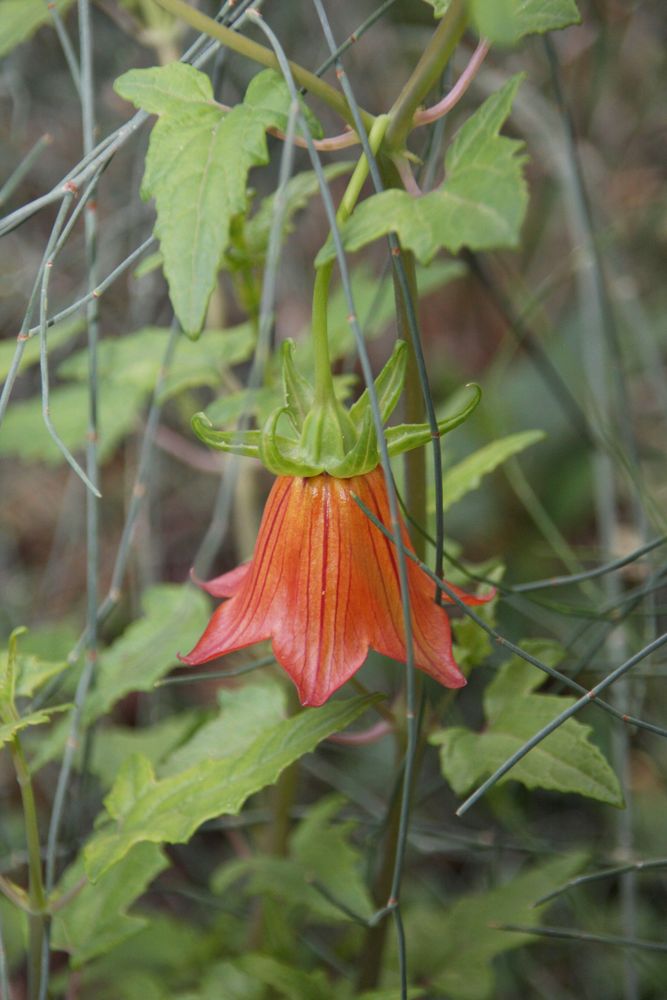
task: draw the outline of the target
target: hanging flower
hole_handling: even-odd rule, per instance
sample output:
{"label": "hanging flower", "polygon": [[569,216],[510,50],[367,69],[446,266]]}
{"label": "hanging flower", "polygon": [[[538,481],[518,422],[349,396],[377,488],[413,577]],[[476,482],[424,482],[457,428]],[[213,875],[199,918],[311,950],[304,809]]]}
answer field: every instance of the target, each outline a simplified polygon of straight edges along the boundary
{"label": "hanging flower", "polygon": [[[378,466],[367,473],[342,479],[326,473],[310,476],[280,476],[274,484],[266,505],[252,560],[203,585],[210,594],[229,599],[217,609],[199,642],[183,661],[193,666],[269,638],[276,658],[295,683],[302,705],[321,705],[358,670],[370,649],[404,663],[407,656],[396,548],[354,500],[354,493],[382,524],[390,529],[389,505],[383,472]],[[415,665],[448,688],[459,688],[467,683],[453,658],[450,626],[446,612],[434,602],[434,582],[409,558],[407,564]],[[471,597],[451,587],[466,604],[478,604],[490,598]],[[404,526],[400,527],[404,543],[411,548]]]}

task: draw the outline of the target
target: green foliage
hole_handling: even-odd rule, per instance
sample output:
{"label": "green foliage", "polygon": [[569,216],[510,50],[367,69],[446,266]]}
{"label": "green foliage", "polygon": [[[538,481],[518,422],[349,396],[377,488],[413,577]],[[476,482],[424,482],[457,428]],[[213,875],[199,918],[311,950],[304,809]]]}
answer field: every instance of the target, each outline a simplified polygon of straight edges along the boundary
{"label": "green foliage", "polygon": [[[480,448],[454,466],[445,470],[443,477],[443,510],[447,511],[451,506],[479,487],[482,478],[494,470],[512,456],[544,438],[544,432],[536,430],[520,432],[499,438]],[[433,492],[431,491],[430,511],[434,511]]]}
{"label": "green foliage", "polygon": [[[174,309],[185,332],[195,337],[202,328],[208,303],[228,242],[232,218],[247,211],[246,181],[250,168],[268,162],[265,129],[284,125],[285,89],[275,99],[276,88],[266,88],[264,72],[249,85],[246,101],[227,112],[215,103],[209,78],[188,65],[175,63],[159,68],[129,71],[114,83],[118,94],[143,109],[160,117],[151,134],[141,196],[155,199],[157,212],[156,232],[164,259],[164,268]],[[262,105],[261,99],[269,100],[269,107]]]}
{"label": "green foliage", "polygon": [[435,990],[454,1000],[489,1000],[494,994],[494,975],[491,961],[498,955],[520,947],[534,940],[529,933],[507,932],[500,925],[508,923],[531,927],[538,927],[544,911],[533,907],[536,900],[574,875],[583,866],[585,856],[579,854],[554,858],[543,864],[514,875],[507,883],[485,892],[472,892],[455,902],[443,915],[441,906],[416,907],[406,920],[407,937],[412,943],[413,967],[431,980]]}
{"label": "green foliage", "polygon": [[[52,464],[59,464],[65,460],[44,425],[41,398],[14,401],[5,416],[0,429],[0,455],[16,457],[23,461],[42,461]],[[104,384],[100,386],[99,401],[100,434],[98,444],[99,459],[102,463],[112,455],[120,441],[135,429],[146,394],[131,386],[124,392],[120,406],[117,388],[112,384]],[[84,447],[86,435],[89,400],[87,385],[66,385],[52,390],[50,394],[50,412],[53,423],[60,437],[69,450],[74,452]]]}
{"label": "green foliage", "polygon": [[[131,624],[111,646],[100,653],[97,671],[97,683],[87,699],[82,717],[84,725],[89,725],[109,710],[117,702],[131,691],[150,691],[154,686],[155,682],[177,664],[177,650],[192,645],[207,623],[209,608],[208,597],[191,587],[165,584],[148,589],[143,596],[144,616]],[[61,752],[68,730],[68,723],[65,719],[40,746],[33,762],[33,768],[37,769]]]}
{"label": "green foliage", "polygon": [[[517,246],[527,203],[527,191],[522,175],[522,142],[498,135],[508,115],[523,74],[519,74],[510,79],[498,92],[489,97],[458,131],[445,156],[445,179],[439,188],[417,199],[403,190],[389,190],[368,198],[358,206],[341,231],[346,250],[353,251],[392,231],[397,234],[404,248],[412,251],[420,262],[427,264],[441,247],[455,253],[465,246],[474,250]],[[326,242],[315,263],[320,265],[334,256],[333,244]]]}
{"label": "green foliage", "polygon": [[[68,868],[58,887],[58,894],[64,897],[69,893],[76,893],[54,916],[51,939],[55,948],[69,952],[73,969],[79,967],[98,955],[106,953],[121,941],[142,929],[147,923],[147,918],[127,915],[126,911],[145,890],[148,884],[170,864],[161,849],[153,844],[137,844],[113,870],[93,885],[85,879],[82,855]],[[76,888],[83,882],[83,886],[77,893]]]}
{"label": "green foliage", "polygon": [[67,703],[47,708],[36,710],[24,716],[12,720],[0,725],[0,746],[3,744],[12,740],[15,735],[25,729],[31,727],[44,725],[50,722],[53,715],[64,712],[72,706]]}
{"label": "green foliage", "polygon": [[349,921],[349,917],[319,890],[319,885],[338,902],[362,918],[369,918],[374,909],[362,876],[362,858],[359,850],[352,845],[351,840],[356,824],[348,821],[333,823],[343,804],[340,796],[331,796],[314,805],[291,835],[288,857],[273,857],[262,854],[228,863],[218,870],[213,879],[212,888],[223,897],[237,880],[247,876],[245,891],[248,895],[272,898],[289,908],[295,921],[300,910],[318,922],[332,924]]}
{"label": "green foliage", "polygon": [[188,742],[172,753],[159,770],[162,775],[174,774],[208,760],[219,760],[240,755],[260,736],[264,729],[277,724],[287,717],[287,693],[284,684],[273,678],[249,680],[240,688],[218,690],[219,714],[201,726]]}
{"label": "green foliage", "polygon": [[206,716],[203,712],[194,710],[179,712],[144,727],[116,726],[107,724],[97,728],[92,745],[88,766],[92,774],[96,776],[105,790],[111,787],[124,761],[131,755],[140,754],[146,757],[156,769],[180,747],[199,727]]}
{"label": "green foliage", "polygon": [[[49,680],[68,668],[67,662],[53,662],[44,660],[31,654],[19,653],[16,658],[16,684],[15,693],[17,697],[30,697]],[[6,675],[8,660],[8,653],[0,650],[0,678]]]}
{"label": "green foliage", "polygon": [[[264,113],[271,113],[275,122],[275,127],[283,131],[287,129],[291,99],[288,86],[281,73],[272,69],[266,69],[255,76],[249,83],[243,103]],[[310,133],[314,139],[322,138],[324,133],[321,124],[301,96],[299,102],[301,111],[305,118]]]}
{"label": "green foliage", "polygon": [[303,711],[296,716],[269,727],[244,751],[221,760],[208,760],[162,780],[156,780],[150,761],[138,755],[127,760],[105,802],[109,822],[103,824],[85,849],[86,871],[94,882],[122,859],[134,845],[143,841],[176,843],[187,841],[197,827],[207,820],[222,814],[234,814],[240,810],[248,796],[276,780],[285,767],[313,749],[322,739],[347,726],[378,700],[376,695],[331,702],[322,708]]}
{"label": "green foliage", "polygon": [[[542,33],[563,28],[580,21],[578,9],[574,0],[467,0],[471,16],[480,35],[492,42],[507,45],[516,43],[524,36],[535,33]],[[452,0],[424,0],[432,6],[436,17],[443,17]]]}
{"label": "green foliage", "polygon": [[[482,732],[476,733],[464,728],[454,727],[433,733],[429,741],[439,746],[442,772],[457,794],[464,794],[493,772],[540,729],[573,704],[575,698],[532,693],[544,682],[544,674],[517,655],[503,665],[487,688],[484,697],[485,726]],[[575,793],[617,806],[623,806],[623,798],[617,778],[598,747],[590,741],[591,727],[571,718],[530,751],[500,781],[517,780],[527,787]],[[550,665],[555,665],[564,654],[557,644],[541,640],[526,640],[520,645]]]}
{"label": "green foliage", "polygon": [[75,0],[57,0],[52,4],[47,5],[41,0],[0,0],[0,57],[9,52],[21,43],[29,39],[40,26],[53,23],[48,6],[53,6],[62,16]]}

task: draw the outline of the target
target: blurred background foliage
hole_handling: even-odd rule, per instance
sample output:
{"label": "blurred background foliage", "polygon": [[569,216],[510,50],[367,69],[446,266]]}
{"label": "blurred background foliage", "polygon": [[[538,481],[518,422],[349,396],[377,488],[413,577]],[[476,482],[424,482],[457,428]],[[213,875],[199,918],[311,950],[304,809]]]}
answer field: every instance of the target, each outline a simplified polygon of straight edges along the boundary
{"label": "blurred background foliage", "polygon": [[[466,97],[436,130],[414,132],[410,149],[430,165],[430,143],[444,144],[481,101],[517,71],[526,74],[505,133],[525,140],[530,201],[519,250],[440,257],[419,273],[421,326],[433,397],[444,408],[468,381],[483,386],[483,404],[444,446],[447,552],[481,577],[515,584],[585,569],[629,554],[663,531],[666,481],[665,279],[665,11],[662,3],[580,0],[582,24],[491,52]],[[606,714],[586,710],[593,741],[616,766],[627,810],[552,790],[545,777],[499,784],[461,820],[453,811],[471,783],[438,750],[494,729],[488,691],[508,657],[467,620],[455,630],[471,683],[457,698],[431,688],[428,722],[437,745],[426,749],[415,797],[404,897],[413,996],[478,1000],[488,997],[657,998],[665,996],[664,875],[659,865],[623,883],[616,875],[565,893],[546,915],[532,904],[577,874],[664,856],[667,749],[658,737],[634,731],[622,736]],[[277,789],[256,794],[240,815],[208,821],[187,845],[143,844],[53,923],[53,997],[343,998],[360,995],[354,971],[369,940],[328,897],[367,917],[389,791],[397,780],[398,751],[388,738],[362,749],[328,743],[290,779],[289,831],[275,827]],[[244,409],[262,413],[267,399],[245,393],[268,229],[266,199],[276,187],[280,143],[269,136],[271,162],[251,173],[255,213],[245,232],[251,266],[241,266],[239,243],[226,256],[199,342],[182,337],[156,398],[162,410],[122,588],[102,629],[101,668],[84,717],[91,730],[77,758],[57,858],[65,892],[82,877],[77,852],[122,764],[135,750],[147,754],[161,777],[244,748],[287,713],[285,686],[272,669],[238,679],[157,686],[208,620],[209,600],[181,587],[196,555],[216,573],[250,556],[270,477],[250,463],[235,473],[229,460],[204,449],[189,431],[191,413],[205,408],[215,422],[231,424]],[[71,655],[85,621],[84,489],[43,428],[37,340],[31,341],[0,434],[0,635],[27,624],[19,649],[62,680],[56,702],[70,701],[81,666]],[[173,316],[158,259],[145,255],[107,287],[100,299],[100,594],[108,593],[130,504],[147,419]],[[42,0],[0,0],[0,178],[22,177],[0,191],[3,215],[51,190],[82,156],[80,104],[59,38]],[[619,571],[611,590],[602,582],[500,596],[494,613],[500,632],[515,642],[549,637],[565,671],[588,688],[664,627],[663,549]],[[120,127],[133,111],[112,89],[121,73],[177,59],[192,35],[149,0],[97,0],[93,10],[97,139]],[[377,114],[391,105],[433,31],[433,12],[425,2],[398,0],[348,50],[344,63],[359,102]],[[112,158],[97,185],[98,277],[105,278],[153,232],[154,207],[139,197],[149,130],[145,125]],[[275,340],[307,336],[314,259],[327,229],[313,176],[305,176],[292,191],[290,231],[280,255]],[[0,242],[0,374],[4,380],[56,210],[39,210]],[[79,455],[86,439],[87,358],[84,322],[79,311],[49,333],[52,418],[66,445]],[[382,364],[395,334],[391,282],[382,241],[353,258],[355,296],[374,364]],[[267,1],[262,10],[291,58],[313,69],[329,55],[313,8]],[[19,873],[25,860],[21,814],[9,755],[0,756],[0,873]],[[67,725],[57,720],[27,737],[44,833]],[[625,684],[624,710],[659,723],[665,717],[664,654],[641,663]],[[79,223],[58,257],[48,289],[51,315],[85,293],[84,235]],[[332,305],[332,337],[340,392],[353,397],[361,383],[339,292]],[[0,898],[0,925],[14,998],[23,996],[22,922],[9,901]],[[216,97],[233,106],[257,68],[232,55],[209,65]],[[372,0],[327,7],[335,34],[342,40],[379,6]],[[372,655],[359,677],[370,690],[400,691],[401,671]],[[541,725],[539,698],[566,694],[551,680],[537,692],[518,688],[513,699]],[[391,934],[377,988],[376,998],[396,996],[396,960]],[[612,456],[616,496],[605,506],[595,472],[600,451]],[[334,192],[342,192],[351,156],[328,158]],[[221,479],[237,477],[227,523],[218,499]],[[475,41],[470,34],[457,51],[451,83],[470,57]],[[76,38],[76,4],[59,2],[63,27]],[[572,933],[571,940],[532,936],[540,921]],[[313,101],[327,136],[341,128],[330,112]],[[614,937],[641,939],[632,948],[613,946]],[[295,173],[310,170],[306,155],[298,151]],[[249,664],[248,651],[229,657],[233,667]],[[601,411],[597,370],[609,401]],[[608,778],[606,803],[620,800]]]}

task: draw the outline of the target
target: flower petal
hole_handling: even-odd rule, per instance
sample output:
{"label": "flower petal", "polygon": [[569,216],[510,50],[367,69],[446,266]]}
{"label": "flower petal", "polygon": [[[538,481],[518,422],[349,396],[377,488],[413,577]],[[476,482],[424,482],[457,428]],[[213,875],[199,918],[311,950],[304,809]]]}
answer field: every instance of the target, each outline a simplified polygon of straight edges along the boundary
{"label": "flower petal", "polygon": [[363,612],[353,592],[353,562],[356,558],[356,540],[353,535],[354,505],[346,481],[324,475],[295,481],[293,502],[282,529],[288,537],[285,562],[289,569],[290,599],[273,631],[273,646],[276,657],[297,687],[303,705],[320,705],[356,671],[367,655],[368,645]]}
{"label": "flower petal", "polygon": [[[291,479],[283,477],[277,479],[268,498],[259,532],[254,556],[246,571],[240,584],[231,598],[217,609],[203,635],[192,651],[180,659],[191,665],[200,664],[270,637],[274,621],[284,614],[284,594],[283,567],[286,536],[283,530],[283,521],[289,507]],[[227,576],[232,576],[245,567],[239,567]],[[222,583],[222,587],[229,588],[229,584]]]}
{"label": "flower petal", "polygon": [[251,569],[251,561],[238,565],[232,570],[208,581],[204,581],[197,577],[193,568],[190,572],[190,578],[199,587],[211,595],[217,597],[232,597],[240,590]]}
{"label": "flower petal", "polygon": [[[371,646],[380,653],[405,663],[407,654],[396,546],[359,510],[365,524],[368,550],[365,573],[369,588],[373,590],[374,626],[370,639]],[[455,662],[451,642],[451,628],[445,611],[433,602],[434,587],[429,577],[411,560],[407,560],[407,567],[415,666],[429,674],[447,687],[456,688],[464,686],[467,682]],[[379,469],[365,477],[359,477],[358,496],[383,525],[389,526],[391,521],[384,477]],[[401,534],[406,547],[412,550],[405,528],[401,525]]]}

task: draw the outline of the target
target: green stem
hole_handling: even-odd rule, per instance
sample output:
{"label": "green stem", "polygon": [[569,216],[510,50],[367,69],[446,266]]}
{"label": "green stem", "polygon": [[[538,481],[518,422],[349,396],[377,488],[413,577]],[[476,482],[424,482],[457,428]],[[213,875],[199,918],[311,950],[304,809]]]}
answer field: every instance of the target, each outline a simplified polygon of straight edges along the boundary
{"label": "green stem", "polygon": [[[312,314],[312,328],[315,374],[315,396],[318,403],[322,404],[333,396],[333,385],[328,338],[328,325],[327,320],[329,287],[335,261],[331,260],[317,270],[314,284]],[[358,199],[369,172],[369,165],[365,155],[358,160],[336,214],[336,222],[341,227],[350,216]],[[369,143],[374,156],[378,151],[389,123],[389,117],[383,114],[375,119],[369,133]]]}
{"label": "green stem", "polygon": [[[220,42],[228,48],[265,67],[280,70],[278,59],[270,49],[219,23],[201,13],[181,0],[157,0],[158,4],[197,30]],[[298,64],[290,61],[289,66],[295,81],[310,92],[320,98],[349,124],[353,126],[353,118],[347,103],[343,95],[318,77]],[[374,117],[362,111],[362,118],[367,129],[372,128]]]}
{"label": "green stem", "polygon": [[[404,417],[407,424],[424,424],[426,414],[423,394],[415,352],[410,331],[407,307],[395,268],[393,272],[396,304],[397,335],[407,343],[408,349],[404,395]],[[413,523],[424,527],[427,522],[426,448],[416,448],[406,452],[403,459],[405,472],[404,497],[407,510]],[[418,303],[418,294],[414,256],[411,252],[403,251],[402,258],[409,286],[411,299],[413,303]],[[415,550],[423,561],[426,551],[426,540],[422,532],[412,527],[410,533]]]}
{"label": "green stem", "polygon": [[414,113],[436,83],[452,55],[464,31],[467,21],[464,0],[452,0],[447,12],[441,21],[419,61],[403,88],[390,113],[390,123],[387,130],[386,143],[388,149],[394,151],[402,150],[411,127]]}
{"label": "green stem", "polygon": [[20,790],[22,801],[28,854],[29,876],[29,899],[31,912],[29,918],[29,996],[34,1000],[40,996],[41,980],[42,953],[46,928],[45,924],[47,903],[42,874],[41,847],[35,800],[30,773],[19,736],[15,735],[9,745]]}

